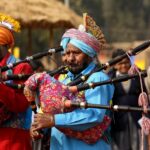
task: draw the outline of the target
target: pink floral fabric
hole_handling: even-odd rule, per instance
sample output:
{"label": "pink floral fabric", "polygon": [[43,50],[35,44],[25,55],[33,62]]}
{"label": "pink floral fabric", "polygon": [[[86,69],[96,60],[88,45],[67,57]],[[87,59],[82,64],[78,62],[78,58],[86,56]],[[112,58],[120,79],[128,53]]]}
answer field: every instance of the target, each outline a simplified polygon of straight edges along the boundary
{"label": "pink floral fabric", "polygon": [[103,121],[97,125],[86,130],[82,131],[77,131],[67,128],[58,128],[60,131],[64,133],[68,136],[81,140],[89,144],[92,144],[96,142],[101,138],[102,138],[107,142],[108,142],[103,135],[104,135],[104,131],[107,129],[111,122],[111,118],[109,116],[105,115]]}
{"label": "pink floral fabric", "polygon": [[46,113],[56,114],[61,113],[68,110],[64,110],[64,102],[65,100],[78,101],[83,101],[85,100],[80,97],[77,97],[76,94],[71,93],[63,84],[48,75],[49,74],[44,73],[39,73],[32,75],[25,83],[24,93],[29,102],[34,101],[35,101],[35,97],[36,95],[35,93],[38,88],[39,92],[39,95],[40,105],[43,112]]}
{"label": "pink floral fabric", "polygon": [[[39,73],[31,76],[25,83],[24,93],[28,100],[30,102],[35,100],[35,92],[38,88],[39,92],[39,97],[41,105],[42,111],[45,113],[57,114],[60,113],[72,111],[74,109],[64,109],[64,101],[67,100],[76,101],[80,101],[78,102],[84,101],[84,92],[75,93],[71,93],[63,84],[48,75],[49,74],[43,73]],[[105,115],[103,121],[97,125],[93,127],[83,131],[79,131],[73,130],[69,128],[58,128],[59,130],[68,136],[81,140],[89,144],[95,143],[98,140],[103,137],[105,130],[107,129],[111,122],[111,118],[109,116]]]}
{"label": "pink floral fabric", "polygon": [[144,116],[142,116],[141,120],[142,118],[141,123],[141,127],[145,134],[148,135],[150,132],[150,119]]}

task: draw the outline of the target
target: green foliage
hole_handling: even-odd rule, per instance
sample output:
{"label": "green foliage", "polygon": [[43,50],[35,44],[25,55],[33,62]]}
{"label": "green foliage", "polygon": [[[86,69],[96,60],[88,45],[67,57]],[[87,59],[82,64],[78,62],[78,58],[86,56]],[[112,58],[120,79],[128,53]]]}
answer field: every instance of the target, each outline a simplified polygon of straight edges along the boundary
{"label": "green foliage", "polygon": [[147,38],[146,35],[147,31],[145,29],[146,25],[147,27],[147,22],[145,19],[145,15],[148,15],[147,19],[148,18],[150,17],[145,11],[145,7],[147,7],[147,5],[145,6],[143,0],[114,0],[109,3],[110,0],[103,0],[104,8],[106,31],[104,32],[108,32],[109,38],[112,41],[128,41],[139,40],[143,40]]}

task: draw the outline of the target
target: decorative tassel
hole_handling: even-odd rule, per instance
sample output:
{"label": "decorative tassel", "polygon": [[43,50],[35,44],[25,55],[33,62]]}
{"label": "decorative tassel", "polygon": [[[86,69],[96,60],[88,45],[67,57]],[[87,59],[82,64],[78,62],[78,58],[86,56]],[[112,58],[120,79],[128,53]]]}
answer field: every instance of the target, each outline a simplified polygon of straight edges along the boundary
{"label": "decorative tassel", "polygon": [[148,97],[146,93],[144,92],[143,92],[139,95],[138,102],[139,106],[142,106],[144,110],[145,113],[147,113],[148,101]]}
{"label": "decorative tassel", "polygon": [[[139,75],[141,90],[141,94],[139,95],[138,102],[139,106],[142,106],[144,111],[144,113],[147,113],[148,101],[148,97],[146,93],[144,92],[142,78],[141,74],[137,66],[132,62],[132,58],[127,54],[128,58],[129,57],[131,64],[132,64],[130,70],[129,68],[128,74],[132,74],[131,75],[138,73]],[[139,122],[141,126],[141,148],[139,149],[144,150],[144,134],[148,135],[150,130],[150,119],[145,116],[145,114],[143,114],[142,113],[142,117]]]}
{"label": "decorative tassel", "polygon": [[147,113],[148,101],[148,97],[146,93],[144,92],[143,88],[142,77],[140,72],[138,68],[134,63],[129,70],[128,73],[129,74],[133,75],[134,74],[138,73],[139,74],[140,82],[141,90],[141,94],[139,95],[138,102],[139,106],[142,106],[144,110],[145,113]]}
{"label": "decorative tassel", "polygon": [[138,71],[137,73],[138,68],[134,63],[130,68],[128,72],[129,75],[132,75],[138,73]]}
{"label": "decorative tassel", "polygon": [[140,119],[142,119],[141,123],[141,127],[144,133],[147,135],[150,133],[150,119],[145,116],[144,116]]}

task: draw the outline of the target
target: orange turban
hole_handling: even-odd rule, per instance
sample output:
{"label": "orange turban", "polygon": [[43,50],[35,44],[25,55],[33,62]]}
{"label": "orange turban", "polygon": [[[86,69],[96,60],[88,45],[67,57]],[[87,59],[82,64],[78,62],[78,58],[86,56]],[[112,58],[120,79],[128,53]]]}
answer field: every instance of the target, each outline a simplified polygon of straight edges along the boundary
{"label": "orange turban", "polygon": [[0,45],[9,45],[11,48],[14,44],[14,37],[12,32],[8,29],[2,26],[0,26]]}

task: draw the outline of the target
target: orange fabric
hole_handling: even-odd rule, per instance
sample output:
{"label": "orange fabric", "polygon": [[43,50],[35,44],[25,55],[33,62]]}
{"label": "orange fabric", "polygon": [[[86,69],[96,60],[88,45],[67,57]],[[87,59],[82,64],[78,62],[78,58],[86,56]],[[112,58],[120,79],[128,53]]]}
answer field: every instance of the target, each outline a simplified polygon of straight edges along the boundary
{"label": "orange fabric", "polygon": [[12,32],[8,29],[4,27],[0,26],[0,45],[7,45],[8,44],[11,48],[14,44],[14,37]]}

